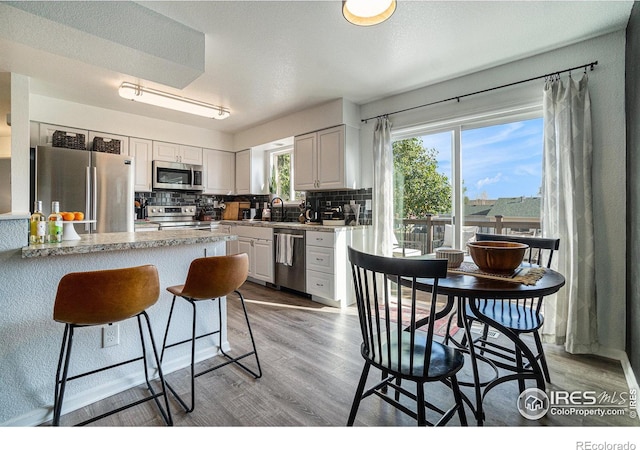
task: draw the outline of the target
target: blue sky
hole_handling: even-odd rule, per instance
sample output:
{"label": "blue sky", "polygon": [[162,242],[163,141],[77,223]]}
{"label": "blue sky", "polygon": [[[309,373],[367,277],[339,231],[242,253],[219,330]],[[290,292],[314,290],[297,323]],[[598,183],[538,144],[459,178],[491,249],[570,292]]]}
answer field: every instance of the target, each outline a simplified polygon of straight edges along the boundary
{"label": "blue sky", "polygon": [[[495,199],[500,197],[537,196],[541,185],[542,177],[542,118],[462,131],[462,176],[467,195],[471,201],[485,195],[489,199]],[[446,132],[433,135],[422,136],[423,147],[438,149],[438,170],[451,178],[451,132]]]}

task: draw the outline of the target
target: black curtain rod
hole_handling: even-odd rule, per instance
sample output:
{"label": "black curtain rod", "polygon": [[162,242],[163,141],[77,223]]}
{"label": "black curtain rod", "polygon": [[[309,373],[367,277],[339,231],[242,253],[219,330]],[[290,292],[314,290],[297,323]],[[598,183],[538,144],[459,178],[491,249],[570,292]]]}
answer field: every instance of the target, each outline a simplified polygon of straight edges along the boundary
{"label": "black curtain rod", "polygon": [[543,75],[503,85],[482,90],[429,103],[396,111],[367,118],[368,119],[362,119],[361,122],[368,122],[368,120],[376,119],[387,116],[409,111],[416,109],[434,105],[455,100],[459,102],[461,98],[467,97],[516,85],[536,80],[559,75],[562,73],[584,68],[585,72],[588,66],[592,72],[599,61],[593,61],[593,62]]}

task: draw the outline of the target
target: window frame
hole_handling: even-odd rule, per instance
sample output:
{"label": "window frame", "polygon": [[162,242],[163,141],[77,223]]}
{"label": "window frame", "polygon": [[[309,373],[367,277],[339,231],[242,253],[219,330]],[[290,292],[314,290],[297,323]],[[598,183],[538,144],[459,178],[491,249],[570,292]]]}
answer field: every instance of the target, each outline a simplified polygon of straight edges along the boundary
{"label": "window frame", "polygon": [[[267,150],[268,171],[267,176],[267,186],[269,185],[271,176],[272,169],[275,163],[275,157],[284,154],[290,154],[290,160],[291,166],[290,170],[291,176],[291,190],[289,194],[293,200],[288,200],[284,201],[284,206],[296,206],[306,201],[306,192],[302,191],[295,191],[294,184],[295,173],[294,166],[295,168],[294,159],[295,158],[293,145],[287,145],[282,147],[269,150]],[[295,200],[295,192],[304,192],[305,199]],[[270,191],[268,195],[272,195]]]}
{"label": "window frame", "polygon": [[391,142],[432,134],[452,132],[451,140],[452,184],[452,224],[454,228],[453,244],[455,248],[461,248],[463,222],[455,219],[463,216],[463,202],[457,199],[464,199],[461,173],[462,169],[462,132],[468,130],[539,118],[543,116],[542,102],[533,102],[520,105],[500,108],[494,110],[457,116],[442,120],[426,122],[421,124],[416,124],[391,130]]}

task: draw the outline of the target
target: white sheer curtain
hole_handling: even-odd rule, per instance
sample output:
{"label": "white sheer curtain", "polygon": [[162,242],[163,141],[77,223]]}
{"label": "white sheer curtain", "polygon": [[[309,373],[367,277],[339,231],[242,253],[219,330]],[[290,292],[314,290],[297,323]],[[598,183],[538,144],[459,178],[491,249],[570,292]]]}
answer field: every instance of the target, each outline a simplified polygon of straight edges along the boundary
{"label": "white sheer curtain", "polygon": [[373,190],[372,194],[373,202],[373,215],[372,219],[373,231],[373,251],[378,254],[386,256],[392,256],[393,210],[393,154],[391,140],[391,123],[387,117],[378,118],[374,132],[373,149]]}
{"label": "white sheer curtain", "polygon": [[580,81],[555,79],[546,83],[544,93],[543,202],[542,228],[544,237],[560,237],[560,250],[555,258],[554,268],[565,276],[566,284],[557,295],[544,299],[545,323],[543,330],[543,340],[563,345],[569,353],[592,353],[597,350],[596,300],[594,258],[594,239],[592,213],[592,190],[591,186],[592,150],[591,113],[587,74]]}

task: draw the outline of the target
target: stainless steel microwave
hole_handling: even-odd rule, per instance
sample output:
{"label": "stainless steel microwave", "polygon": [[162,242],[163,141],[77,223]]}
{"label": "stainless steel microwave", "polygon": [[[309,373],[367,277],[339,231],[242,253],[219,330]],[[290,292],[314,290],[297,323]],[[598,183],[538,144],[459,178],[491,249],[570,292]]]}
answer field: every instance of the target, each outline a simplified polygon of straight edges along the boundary
{"label": "stainless steel microwave", "polygon": [[152,164],[153,175],[152,184],[153,189],[183,190],[196,191],[203,191],[203,166],[154,160]]}

